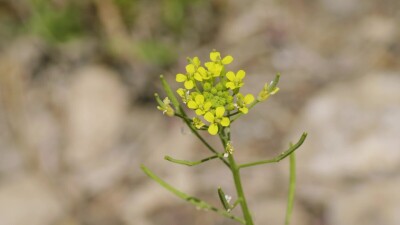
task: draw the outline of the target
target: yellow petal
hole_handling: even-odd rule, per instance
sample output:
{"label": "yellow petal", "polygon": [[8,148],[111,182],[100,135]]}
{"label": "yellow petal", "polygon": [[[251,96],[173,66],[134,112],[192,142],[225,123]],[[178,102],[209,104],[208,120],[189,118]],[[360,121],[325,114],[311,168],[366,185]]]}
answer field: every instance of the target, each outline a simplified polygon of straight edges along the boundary
{"label": "yellow petal", "polygon": [[198,57],[194,57],[193,60],[192,59],[194,65],[196,66],[200,66],[201,63]]}
{"label": "yellow petal", "polygon": [[199,116],[204,114],[204,111],[200,109],[196,109],[195,112],[198,116],[199,114]]}
{"label": "yellow petal", "polygon": [[276,94],[280,89],[278,88],[280,87],[276,87],[269,93],[272,95]]}
{"label": "yellow petal", "polygon": [[195,100],[198,105],[202,105],[204,102],[204,96],[200,94],[198,94],[197,96],[196,94]]}
{"label": "yellow petal", "polygon": [[247,104],[251,104],[254,100],[254,96],[251,94],[247,94],[244,98],[244,103]]}
{"label": "yellow petal", "polygon": [[243,107],[239,109],[243,114],[247,114],[248,113],[248,109],[249,108]]}
{"label": "yellow petal", "polygon": [[189,74],[193,74],[195,72],[195,68],[193,64],[190,64],[186,66],[186,70]]}
{"label": "yellow petal", "polygon": [[226,85],[226,87],[231,89],[232,90],[236,89],[235,88],[235,86],[233,82],[227,82]]}
{"label": "yellow petal", "polygon": [[229,55],[225,57],[222,59],[222,64],[226,65],[231,63],[233,61],[233,57]]}
{"label": "yellow petal", "polygon": [[239,70],[236,75],[236,77],[238,80],[242,80],[245,76],[245,71],[241,70]]}
{"label": "yellow petal", "polygon": [[183,97],[184,95],[184,90],[181,88],[177,89],[176,93],[177,92],[179,96]]}
{"label": "yellow petal", "polygon": [[197,71],[199,73],[203,76],[207,73],[204,67],[199,67]]}
{"label": "yellow petal", "polygon": [[176,77],[176,81],[179,82],[183,82],[187,80],[187,76],[183,74],[177,74]]}
{"label": "yellow petal", "polygon": [[204,119],[209,122],[212,123],[214,122],[214,116],[211,112],[207,112],[204,116]]}
{"label": "yellow petal", "polygon": [[211,108],[212,104],[212,103],[208,101],[208,102],[205,103],[203,108],[204,108],[205,111],[207,111]]}
{"label": "yellow petal", "polygon": [[194,82],[192,80],[189,80],[185,81],[184,85],[186,89],[192,89],[194,86]]}
{"label": "yellow petal", "polygon": [[204,124],[199,118],[195,117],[194,119],[193,117],[193,125],[198,129],[199,129],[204,126]]}
{"label": "yellow petal", "polygon": [[198,104],[194,101],[192,100],[187,103],[189,104],[187,104],[190,109],[194,109],[198,108]]}
{"label": "yellow petal", "polygon": [[215,124],[211,124],[208,129],[208,132],[212,135],[216,135],[218,132],[218,126]]}
{"label": "yellow petal", "polygon": [[210,68],[214,66],[214,63],[212,62],[207,62],[204,64],[209,71],[210,69]]}
{"label": "yellow petal", "polygon": [[223,117],[220,123],[221,125],[227,127],[225,126],[229,126],[230,122],[230,121],[227,117]]}
{"label": "yellow petal", "polygon": [[225,111],[225,108],[221,106],[219,107],[217,107],[216,110],[216,116],[217,118],[221,118],[223,115]]}
{"label": "yellow petal", "polygon": [[233,81],[235,80],[235,74],[231,71],[230,71],[226,73],[226,78],[227,76],[228,80]]}
{"label": "yellow petal", "polygon": [[223,66],[219,64],[215,64],[214,67],[213,74],[214,72],[214,77],[216,77],[220,76],[221,72],[223,68]]}
{"label": "yellow petal", "polygon": [[220,53],[216,51],[212,51],[210,54],[210,58],[212,61],[216,61],[220,59]]}
{"label": "yellow petal", "polygon": [[194,78],[198,81],[202,81],[203,79],[202,80],[202,75],[199,73],[197,71],[194,75]]}

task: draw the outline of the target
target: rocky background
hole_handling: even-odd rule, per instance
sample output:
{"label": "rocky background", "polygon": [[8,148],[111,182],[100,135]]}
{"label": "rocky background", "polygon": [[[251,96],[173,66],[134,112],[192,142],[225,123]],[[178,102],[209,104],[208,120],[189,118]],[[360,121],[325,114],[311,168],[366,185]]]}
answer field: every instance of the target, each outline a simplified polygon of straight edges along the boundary
{"label": "rocky background", "polygon": [[[144,175],[138,167],[143,163],[169,182],[183,190],[217,205],[216,187],[221,186],[228,193],[234,195],[230,173],[216,160],[190,169],[163,161],[164,155],[193,160],[208,156],[208,152],[178,119],[165,117],[157,110],[153,98],[153,92],[163,93],[157,76],[164,74],[172,83],[176,73],[183,70],[186,56],[206,58],[212,48],[234,56],[233,70],[244,69],[247,73],[247,91],[254,94],[279,71],[282,75],[281,91],[267,102],[259,105],[233,127],[233,139],[239,161],[273,157],[298,138],[303,131],[308,131],[309,137],[297,153],[298,179],[293,225],[399,225],[400,218],[400,0],[290,0],[286,1],[242,0],[25,0],[2,0],[0,4],[0,225],[201,225],[205,224],[226,225],[235,223],[212,213],[200,211],[170,194]],[[256,224],[283,224],[288,180],[288,163],[286,159],[278,164],[255,167],[243,170],[243,181]]]}

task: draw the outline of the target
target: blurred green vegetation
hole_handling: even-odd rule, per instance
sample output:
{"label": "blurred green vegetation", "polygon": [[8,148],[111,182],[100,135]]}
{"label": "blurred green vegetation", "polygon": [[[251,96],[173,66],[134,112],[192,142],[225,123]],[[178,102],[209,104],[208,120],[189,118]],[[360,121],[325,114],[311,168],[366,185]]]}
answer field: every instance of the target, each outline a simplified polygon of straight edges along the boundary
{"label": "blurred green vegetation", "polygon": [[82,8],[73,1],[68,2],[64,7],[57,7],[48,0],[31,0],[32,13],[28,20],[26,24],[27,31],[42,37],[49,42],[55,43],[59,43],[67,41],[80,36],[84,34],[85,28],[82,16],[84,12]]}
{"label": "blurred green vegetation", "polygon": [[[38,37],[51,46],[56,47],[67,42],[88,37],[97,41],[102,53],[117,57],[115,52],[132,51],[124,54],[161,67],[168,66],[176,60],[176,47],[183,38],[193,36],[193,30],[191,22],[194,12],[209,9],[211,0],[202,1],[198,0],[90,0],[83,1],[76,0],[29,0],[25,1],[18,1],[0,2],[0,41],[5,42],[13,39],[17,36],[25,35]],[[118,29],[122,30],[119,34],[124,34],[122,44],[131,45],[114,50],[109,46],[114,46],[115,42],[120,42],[121,37],[116,34],[113,41],[113,35],[107,27],[106,20],[115,18],[101,19],[100,7],[107,9],[106,4],[116,10],[116,21],[121,21]],[[151,21],[139,20],[140,16],[151,19]],[[152,16],[146,17],[146,13]],[[149,24],[138,24],[148,22]]]}

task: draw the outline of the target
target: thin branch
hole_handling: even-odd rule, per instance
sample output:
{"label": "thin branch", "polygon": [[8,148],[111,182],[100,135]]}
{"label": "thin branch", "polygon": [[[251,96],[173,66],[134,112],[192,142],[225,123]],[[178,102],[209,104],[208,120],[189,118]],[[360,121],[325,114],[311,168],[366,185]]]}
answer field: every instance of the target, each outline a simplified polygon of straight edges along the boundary
{"label": "thin branch", "polygon": [[[184,119],[183,119],[184,121],[191,130],[200,141],[212,152],[216,154],[221,154],[213,148],[198,132],[188,120]],[[230,168],[230,164],[223,158],[220,157],[220,159],[224,164]],[[182,110],[181,110],[182,112],[184,111]]]}
{"label": "thin branch", "polygon": [[249,167],[262,164],[273,163],[278,162],[290,155],[292,153],[302,145],[305,140],[307,136],[307,133],[304,132],[297,143],[295,145],[291,145],[289,149],[283,152],[278,156],[272,159],[267,160],[263,160],[245,164],[239,165],[239,169],[247,167]]}
{"label": "thin branch", "polygon": [[223,154],[219,153],[221,154],[218,154],[202,159],[198,161],[191,161],[175,159],[169,156],[165,156],[164,159],[171,162],[183,165],[190,166],[194,166],[208,161],[216,158],[220,158],[223,157]]}
{"label": "thin branch", "polygon": [[173,187],[157,176],[151,171],[143,165],[141,165],[141,169],[152,179],[158,183],[163,187],[178,197],[196,206],[196,208],[201,209],[207,211],[211,210],[223,216],[239,222],[242,224],[246,224],[244,220],[222,209],[217,208],[195,197],[189,195]]}

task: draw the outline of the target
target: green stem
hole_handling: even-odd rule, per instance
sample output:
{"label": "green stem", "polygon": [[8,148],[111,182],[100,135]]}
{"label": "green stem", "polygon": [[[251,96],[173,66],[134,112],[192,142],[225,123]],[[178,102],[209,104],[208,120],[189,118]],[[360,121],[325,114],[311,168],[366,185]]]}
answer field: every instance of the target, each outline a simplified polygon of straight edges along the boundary
{"label": "green stem", "polygon": [[241,209],[242,207],[243,216],[246,222],[246,225],[252,225],[254,224],[251,216],[250,210],[249,210],[245,196],[242,185],[241,180],[239,168],[236,163],[234,158],[232,154],[229,154],[228,158],[231,166],[231,169],[236,189],[239,201],[240,201]]}
{"label": "green stem", "polygon": [[[183,120],[195,135],[210,151],[218,155],[219,153],[207,142],[205,140],[198,132],[188,120],[184,119]],[[223,158],[220,157],[219,159],[228,167],[230,167],[229,163]]]}
{"label": "green stem", "polygon": [[[234,160],[233,154],[229,154],[228,156],[228,160],[230,165],[230,169],[232,173],[236,190],[239,202],[240,202],[241,207],[244,219],[245,219],[246,223],[246,225],[254,225],[252,218],[246,199],[242,185],[241,181],[240,172],[240,168],[236,163],[235,158]],[[228,143],[230,140],[230,131],[226,135],[225,130],[220,134],[220,138],[224,147],[225,148],[226,148]]]}
{"label": "green stem", "polygon": [[296,179],[296,164],[295,153],[293,152],[290,156],[290,171],[289,184],[288,197],[287,208],[286,212],[285,225],[289,225],[291,220],[291,217],[293,209],[295,193]]}
{"label": "green stem", "polygon": [[225,217],[232,219],[245,225],[247,224],[243,219],[235,216],[225,210],[217,208],[195,197],[189,195],[183,192],[178,190],[157,176],[151,171],[146,167],[143,165],[141,165],[141,169],[152,179],[158,183],[163,187],[178,197],[194,205],[199,209],[204,209],[202,210],[208,211],[210,210],[215,212]]}

